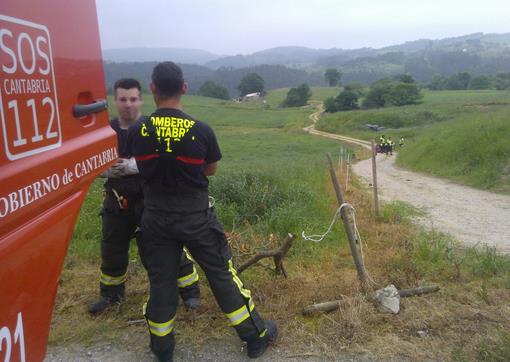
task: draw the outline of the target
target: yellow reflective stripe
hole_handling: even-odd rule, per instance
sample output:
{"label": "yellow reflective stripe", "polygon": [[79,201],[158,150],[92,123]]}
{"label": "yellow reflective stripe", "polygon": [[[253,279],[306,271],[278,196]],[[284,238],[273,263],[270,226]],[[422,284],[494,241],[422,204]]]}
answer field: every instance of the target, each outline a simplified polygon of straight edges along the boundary
{"label": "yellow reflective stripe", "polygon": [[184,247],[183,250],[187,259],[193,262],[195,262],[195,261],[188,250],[186,249],[188,248]]}
{"label": "yellow reflective stripe", "polygon": [[250,299],[251,299],[251,291],[245,288],[242,282],[238,277],[236,269],[234,268],[232,260],[230,259],[228,263],[229,270],[232,275],[234,283],[236,284],[240,292],[245,298]]}
{"label": "yellow reflective stripe", "polygon": [[174,323],[175,317],[173,318],[167,322],[161,323],[157,323],[152,321],[147,318],[147,320],[149,327],[150,333],[160,337],[163,337],[171,333],[174,327]]}
{"label": "yellow reflective stripe", "polygon": [[233,312],[226,314],[229,319],[231,323],[231,326],[235,326],[240,324],[250,316],[250,314],[246,306],[243,305],[242,307]]}
{"label": "yellow reflective stripe", "polygon": [[253,301],[251,300],[253,299],[249,299],[249,309],[251,313],[253,310],[254,310],[255,306]]}
{"label": "yellow reflective stripe", "polygon": [[267,333],[267,329],[265,329],[261,334],[260,332],[259,337],[264,337]]}
{"label": "yellow reflective stripe", "polygon": [[110,276],[105,274],[101,272],[100,281],[103,284],[109,286],[114,286],[122,284],[126,282],[127,278],[127,274],[117,277]]}
{"label": "yellow reflective stripe", "polygon": [[183,288],[191,285],[195,283],[199,280],[199,276],[195,268],[195,266],[193,266],[193,272],[190,274],[186,276],[179,278],[178,279],[178,286],[179,288]]}

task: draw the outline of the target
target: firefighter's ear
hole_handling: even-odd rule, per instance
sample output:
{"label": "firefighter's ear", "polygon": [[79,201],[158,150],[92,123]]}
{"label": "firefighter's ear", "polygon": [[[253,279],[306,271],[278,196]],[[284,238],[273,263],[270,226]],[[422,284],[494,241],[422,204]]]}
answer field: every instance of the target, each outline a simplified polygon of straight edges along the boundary
{"label": "firefighter's ear", "polygon": [[188,89],[188,84],[185,82],[184,82],[182,87],[181,90],[181,94],[183,95],[187,93]]}
{"label": "firefighter's ear", "polygon": [[155,94],[157,93],[157,89],[154,83],[151,82],[150,84],[150,88],[152,93]]}

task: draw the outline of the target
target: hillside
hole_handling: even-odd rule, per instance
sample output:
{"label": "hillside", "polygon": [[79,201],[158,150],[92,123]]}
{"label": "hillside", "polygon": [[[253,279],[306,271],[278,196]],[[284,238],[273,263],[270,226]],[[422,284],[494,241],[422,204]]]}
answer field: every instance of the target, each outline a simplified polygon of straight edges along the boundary
{"label": "hillside", "polygon": [[186,76],[194,93],[206,80],[214,80],[227,88],[231,96],[237,96],[236,87],[241,77],[250,72],[258,72],[266,81],[266,89],[296,86],[304,82],[314,86],[324,85],[323,73],[325,68],[336,67],[343,73],[342,84],[357,82],[368,84],[376,80],[401,74],[410,74],[421,83],[428,83],[434,75],[448,76],[460,72],[468,72],[474,75],[493,75],[499,73],[510,73],[510,34],[489,34],[477,33],[464,36],[437,40],[423,39],[379,49],[366,48],[354,49],[314,49],[303,47],[278,47],[249,54],[222,57],[208,52],[197,50],[164,48],[158,49],[150,48],[112,49],[104,51],[105,69],[108,87],[120,76],[133,76],[147,82],[153,65],[158,61],[171,60],[184,65]]}

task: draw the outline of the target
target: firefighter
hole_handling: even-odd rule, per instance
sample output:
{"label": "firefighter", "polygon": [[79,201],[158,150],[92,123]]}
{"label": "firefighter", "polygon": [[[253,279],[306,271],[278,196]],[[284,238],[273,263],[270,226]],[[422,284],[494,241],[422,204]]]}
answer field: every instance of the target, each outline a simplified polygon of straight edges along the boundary
{"label": "firefighter", "polygon": [[153,69],[151,88],[158,109],[144,122],[139,122],[136,128],[130,129],[131,145],[140,173],[144,179],[144,197],[145,209],[142,219],[141,255],[148,272],[151,287],[149,298],[143,309],[150,335],[152,352],[162,361],[172,361],[175,342],[174,331],[177,303],[177,276],[178,264],[183,246],[187,248],[194,259],[204,271],[218,304],[242,340],[247,342],[247,354],[252,358],[262,355],[277,335],[277,327],[273,321],[264,321],[258,313],[251,294],[239,277],[233,264],[231,251],[224,234],[223,228],[208,200],[208,177],[216,174],[217,162],[222,158],[214,131],[206,124],[183,112],[181,97],[188,90],[181,70],[174,62],[162,62]]}
{"label": "firefighter", "polygon": [[[119,302],[124,298],[129,246],[134,235],[138,239],[137,229],[139,225],[143,208],[143,197],[140,176],[137,169],[136,162],[127,149],[127,142],[128,128],[138,120],[144,119],[140,113],[142,102],[139,82],[134,79],[120,79],[114,84],[115,103],[119,116],[109,123],[117,135],[119,155],[119,162],[107,170],[103,176],[107,177],[105,184],[105,195],[102,212],[101,268],[100,279],[100,298],[89,306],[88,311],[94,315],[101,313],[109,307]],[[183,254],[179,275],[179,283],[181,294],[187,309],[196,309],[200,302],[200,292],[198,284],[198,275],[192,261]]]}
{"label": "firefighter", "polygon": [[390,155],[392,155],[394,148],[395,144],[390,136],[389,138],[388,136],[387,143],[387,153],[389,152]]}
{"label": "firefighter", "polygon": [[381,135],[379,139],[379,147],[381,151],[379,152],[384,153],[385,153],[386,149],[386,140],[384,135]]}

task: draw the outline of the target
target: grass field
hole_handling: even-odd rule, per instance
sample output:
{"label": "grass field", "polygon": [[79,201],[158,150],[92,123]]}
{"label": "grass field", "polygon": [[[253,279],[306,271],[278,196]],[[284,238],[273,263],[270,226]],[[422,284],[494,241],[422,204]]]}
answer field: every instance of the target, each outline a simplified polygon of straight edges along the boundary
{"label": "grass field", "polygon": [[[510,356],[506,343],[510,332],[510,259],[496,254],[494,250],[460,249],[446,236],[417,229],[410,221],[410,217],[420,211],[399,203],[384,205],[380,219],[372,215],[369,193],[354,178],[345,198],[356,207],[356,218],[365,247],[364,252],[367,270],[380,287],[392,283],[399,288],[438,283],[442,290],[434,295],[404,300],[399,316],[381,315],[361,292],[342,226],[338,222],[328,237],[320,243],[305,241],[299,236],[304,229],[309,234],[323,233],[337,207],[324,157],[326,151],[338,155],[341,145],[333,141],[304,134],[301,130],[313,108],[268,109],[262,104],[239,104],[199,97],[185,97],[184,104],[187,112],[211,124],[217,132],[223,155],[217,176],[211,178],[210,192],[216,198],[216,207],[227,232],[236,264],[260,250],[277,247],[288,232],[299,235],[285,263],[289,278],[276,276],[268,259],[242,273],[242,277],[253,293],[255,301],[263,316],[277,320],[280,328],[279,350],[299,355],[308,353],[311,346],[325,358],[332,359],[341,355],[361,354],[379,358],[394,358],[452,360],[504,360]],[[90,345],[107,341],[132,349],[146,349],[148,336],[144,323],[128,323],[141,319],[141,306],[146,299],[148,291],[146,276],[133,245],[131,252],[126,301],[117,308],[97,318],[91,318],[85,312],[87,304],[98,296],[100,221],[99,215],[102,193],[102,180],[97,180],[91,189],[82,210],[62,275],[49,343]],[[176,331],[179,345],[199,346],[232,332],[218,308],[204,278],[202,278],[203,305],[196,315],[179,310]],[[303,317],[300,312],[304,306],[317,302],[338,299],[345,301],[337,312],[315,317]],[[144,113],[149,114],[153,106],[149,96],[145,96]],[[339,170],[341,184],[345,185],[345,170]],[[317,97],[326,97],[330,89],[315,93]],[[284,91],[269,94],[275,101]],[[427,338],[420,338],[416,331],[426,331]]]}
{"label": "grass field", "polygon": [[[510,193],[510,142],[508,136],[510,132],[510,124],[507,120],[510,112],[510,93],[506,91],[424,91],[423,104],[403,107],[391,107],[379,109],[342,112],[324,115],[319,122],[318,128],[325,131],[342,134],[347,134],[366,139],[377,137],[382,133],[396,141],[403,136],[407,141],[407,146],[399,152],[397,164],[413,170],[448,178],[470,186],[499,192]],[[388,128],[384,132],[376,133],[366,129],[365,124],[376,124]]]}

